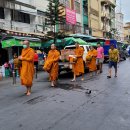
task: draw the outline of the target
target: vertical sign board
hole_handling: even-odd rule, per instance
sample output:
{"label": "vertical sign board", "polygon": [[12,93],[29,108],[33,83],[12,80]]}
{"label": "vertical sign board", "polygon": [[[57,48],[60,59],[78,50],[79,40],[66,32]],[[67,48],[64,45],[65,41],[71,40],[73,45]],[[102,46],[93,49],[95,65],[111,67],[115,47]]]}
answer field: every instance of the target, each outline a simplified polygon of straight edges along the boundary
{"label": "vertical sign board", "polygon": [[76,25],[76,11],[74,10],[72,10],[68,8],[66,8],[66,23],[73,24],[71,25]]}

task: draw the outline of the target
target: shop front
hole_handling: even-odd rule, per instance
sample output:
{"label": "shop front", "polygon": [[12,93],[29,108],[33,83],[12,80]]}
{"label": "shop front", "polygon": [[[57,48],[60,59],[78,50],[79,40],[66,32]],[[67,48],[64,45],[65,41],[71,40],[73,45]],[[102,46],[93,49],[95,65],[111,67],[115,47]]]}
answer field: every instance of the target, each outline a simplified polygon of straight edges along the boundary
{"label": "shop front", "polygon": [[40,39],[36,38],[20,37],[7,37],[3,39],[1,43],[0,53],[1,65],[5,63],[6,62],[11,61],[9,60],[13,59],[13,55],[16,54],[19,56],[20,55],[23,48],[22,46],[22,42],[25,40],[29,40],[30,42],[30,47],[35,48],[33,49],[40,48],[41,48],[41,43]]}

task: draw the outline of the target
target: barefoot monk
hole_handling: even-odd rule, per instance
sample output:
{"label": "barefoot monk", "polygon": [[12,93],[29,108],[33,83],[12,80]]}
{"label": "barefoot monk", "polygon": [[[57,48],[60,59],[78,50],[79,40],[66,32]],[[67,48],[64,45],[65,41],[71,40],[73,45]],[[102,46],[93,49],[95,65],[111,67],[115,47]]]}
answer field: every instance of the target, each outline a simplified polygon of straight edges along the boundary
{"label": "barefoot monk", "polygon": [[82,75],[82,79],[80,80],[84,80],[84,76],[83,78],[84,74],[84,66],[83,59],[84,49],[78,45],[80,44],[78,43],[75,44],[76,48],[74,52],[75,52],[75,54],[76,60],[74,64],[73,65],[73,69],[74,77],[72,81],[72,82],[76,81],[76,76]]}
{"label": "barefoot monk", "polygon": [[59,67],[58,63],[60,56],[60,54],[58,50],[56,50],[56,48],[55,44],[52,44],[51,46],[51,50],[49,52],[45,63],[43,69],[49,73],[49,75],[51,83],[51,87],[54,87],[56,85],[56,81],[58,78]]}
{"label": "barefoot monk", "polygon": [[30,49],[30,45],[29,41],[24,41],[23,44],[23,48],[21,56],[19,56],[19,60],[23,61],[22,62],[21,75],[21,84],[25,86],[26,86],[27,90],[26,94],[28,97],[31,93],[31,89],[33,80],[34,72],[34,51],[31,47]]}

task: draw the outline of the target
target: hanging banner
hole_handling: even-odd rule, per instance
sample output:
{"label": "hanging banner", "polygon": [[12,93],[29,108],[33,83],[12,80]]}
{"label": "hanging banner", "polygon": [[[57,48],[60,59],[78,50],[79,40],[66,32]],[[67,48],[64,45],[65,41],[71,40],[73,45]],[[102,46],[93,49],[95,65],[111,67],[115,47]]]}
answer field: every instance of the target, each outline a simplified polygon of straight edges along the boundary
{"label": "hanging banner", "polygon": [[73,25],[76,25],[76,11],[74,10],[72,10],[68,8],[66,8],[66,22]]}
{"label": "hanging banner", "polygon": [[[16,46],[18,47],[23,45],[21,43],[22,41],[23,40],[18,40],[13,38],[12,39],[4,40],[2,42],[2,48],[6,48]],[[41,47],[41,43],[39,42],[30,42],[30,47]]]}

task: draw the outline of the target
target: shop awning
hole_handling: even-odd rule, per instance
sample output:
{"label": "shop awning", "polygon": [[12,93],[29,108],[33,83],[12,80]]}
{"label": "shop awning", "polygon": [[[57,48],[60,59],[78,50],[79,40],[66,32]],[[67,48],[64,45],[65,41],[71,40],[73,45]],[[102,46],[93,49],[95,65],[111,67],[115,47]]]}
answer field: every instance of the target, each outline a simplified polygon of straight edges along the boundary
{"label": "shop awning", "polygon": [[[22,40],[13,38],[12,39],[4,40],[0,43],[2,43],[2,48],[6,48],[16,46],[17,47],[22,46],[21,42],[22,44]],[[41,42],[34,41],[30,41],[30,47],[41,47]]]}
{"label": "shop awning", "polygon": [[77,42],[81,45],[86,45],[87,43],[83,40],[79,38],[67,37],[69,38],[64,38],[64,42],[65,40],[64,44],[65,46],[72,45],[73,45]]}
{"label": "shop awning", "polygon": [[[52,44],[54,43],[54,40],[50,40],[42,44],[42,47],[45,48],[49,48],[51,45]],[[56,40],[56,45],[57,47],[62,46],[64,47],[63,40],[59,39]]]}

